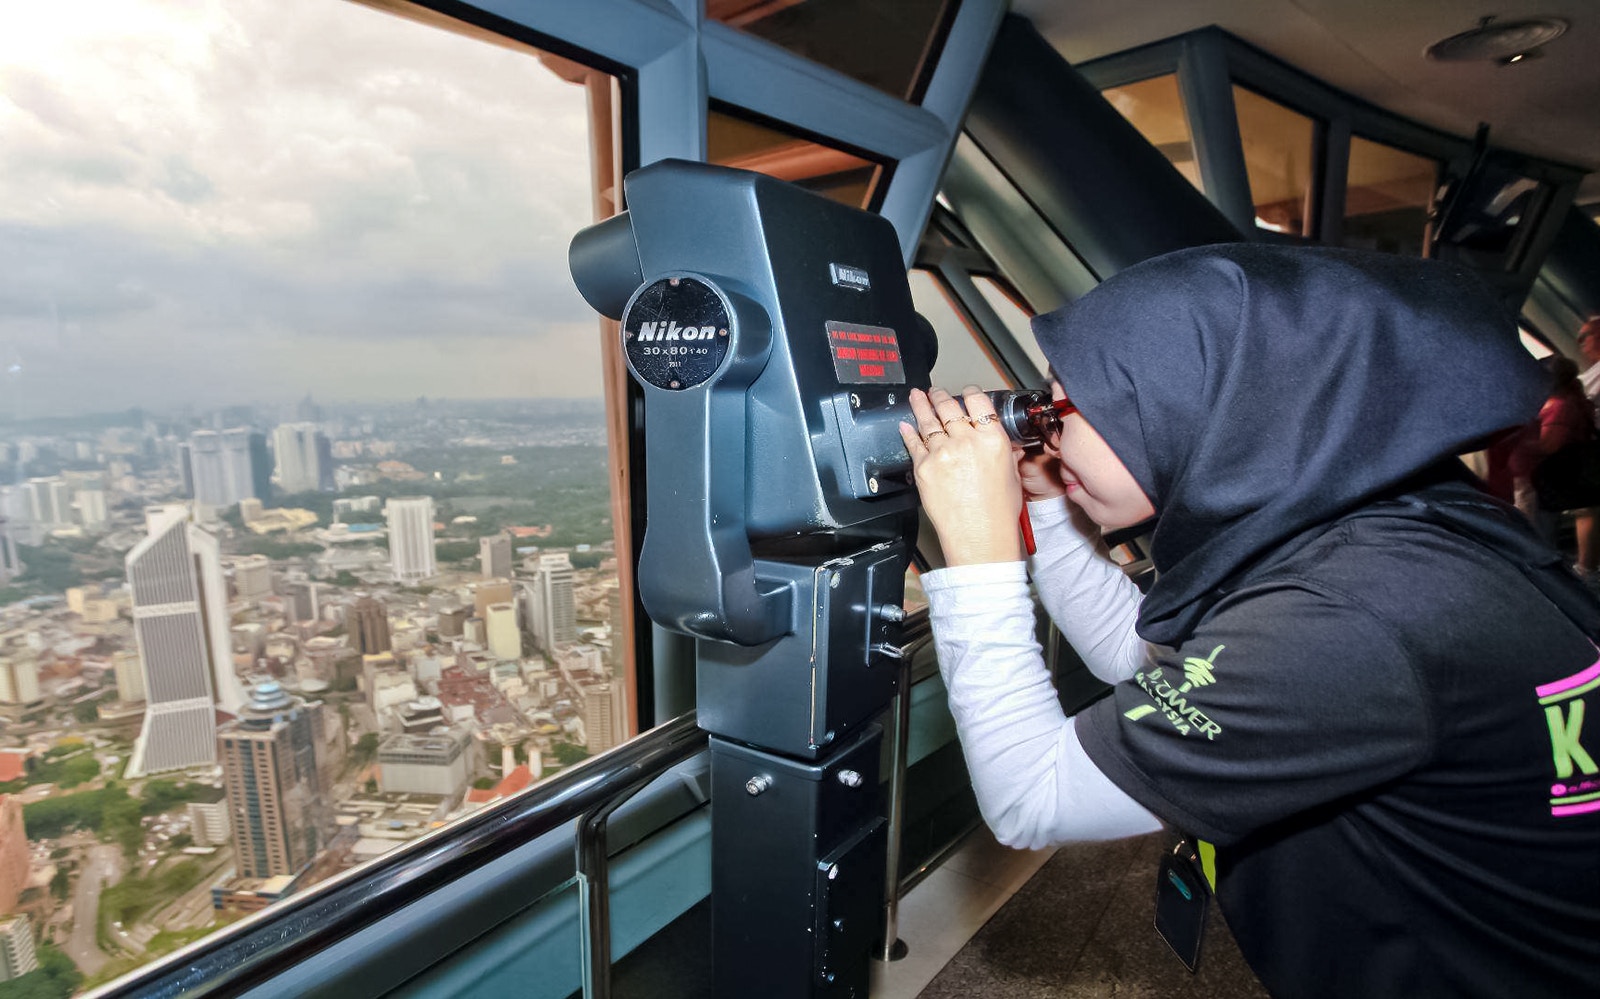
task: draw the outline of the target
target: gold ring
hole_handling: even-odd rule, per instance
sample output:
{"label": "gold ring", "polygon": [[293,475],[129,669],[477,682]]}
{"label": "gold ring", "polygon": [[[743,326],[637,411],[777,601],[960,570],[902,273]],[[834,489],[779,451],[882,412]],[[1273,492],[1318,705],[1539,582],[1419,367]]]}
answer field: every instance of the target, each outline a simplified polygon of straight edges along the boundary
{"label": "gold ring", "polygon": [[948,431],[941,429],[930,431],[923,435],[925,440],[936,435],[943,435],[948,436]]}
{"label": "gold ring", "polygon": [[992,413],[987,413],[982,416],[977,418],[974,424],[976,426],[986,426],[994,422],[997,418],[996,414]]}

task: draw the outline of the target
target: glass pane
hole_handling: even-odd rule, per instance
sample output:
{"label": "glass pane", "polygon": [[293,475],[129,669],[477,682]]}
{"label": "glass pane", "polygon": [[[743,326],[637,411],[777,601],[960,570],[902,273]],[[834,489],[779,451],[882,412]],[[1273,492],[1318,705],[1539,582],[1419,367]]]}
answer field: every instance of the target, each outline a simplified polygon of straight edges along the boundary
{"label": "glass pane", "polygon": [[405,844],[487,798],[506,794],[626,735],[629,645],[610,641],[619,603],[599,328],[566,274],[569,238],[597,216],[607,163],[590,163],[591,106],[606,107],[614,80],[503,40],[497,45],[350,4],[297,0],[196,4],[63,0],[8,23],[0,54],[0,380],[0,716],[32,733],[0,756],[0,852],[44,880],[0,887],[0,909],[20,908],[51,985],[102,982],[290,894]]}
{"label": "glass pane", "polygon": [[1357,136],[1350,139],[1343,245],[1413,256],[1422,256],[1428,211],[1438,180],[1438,162]]}
{"label": "glass pane", "polygon": [[833,69],[896,98],[918,102],[937,56],[954,4],[947,0],[705,0],[705,18],[728,24],[773,43],[793,53]]}
{"label": "glass pane", "polygon": [[1232,90],[1258,228],[1312,237],[1314,217],[1312,185],[1315,124],[1310,118],[1241,86],[1234,85]]}
{"label": "glass pane", "polygon": [[1033,361],[1036,367],[1037,384],[1042,385],[1050,364],[1039,347],[1031,328],[1031,313],[1009,295],[996,280],[988,276],[973,275],[974,284],[988,303],[996,312],[1009,331]]}
{"label": "glass pane", "polygon": [[870,160],[725,112],[713,110],[708,113],[707,149],[709,162],[758,172],[784,180],[854,207],[868,208],[884,169]]}
{"label": "glass pane", "polygon": [[1005,382],[1000,370],[946,295],[941,284],[927,270],[914,269],[908,273],[914,308],[931,323],[937,335],[938,355],[931,376],[931,384],[957,393],[967,384],[976,384],[988,389],[1005,388]]}
{"label": "glass pane", "polygon": [[1189,124],[1182,101],[1176,76],[1171,74],[1102,91],[1102,95],[1198,189],[1204,190],[1198,168]]}

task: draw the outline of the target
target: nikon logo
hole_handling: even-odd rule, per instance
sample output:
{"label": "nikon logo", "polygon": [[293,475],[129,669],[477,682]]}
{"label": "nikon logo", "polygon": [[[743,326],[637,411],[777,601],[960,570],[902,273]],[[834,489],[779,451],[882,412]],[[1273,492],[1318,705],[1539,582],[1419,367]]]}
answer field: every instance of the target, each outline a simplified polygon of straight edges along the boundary
{"label": "nikon logo", "polygon": [[835,285],[858,291],[870,291],[870,278],[866,269],[838,263],[829,263],[831,281]]}
{"label": "nikon logo", "polygon": [[641,324],[636,339],[641,342],[652,341],[688,341],[714,339],[717,334],[717,329],[714,325],[698,326],[681,326],[673,320],[669,322],[645,322]]}

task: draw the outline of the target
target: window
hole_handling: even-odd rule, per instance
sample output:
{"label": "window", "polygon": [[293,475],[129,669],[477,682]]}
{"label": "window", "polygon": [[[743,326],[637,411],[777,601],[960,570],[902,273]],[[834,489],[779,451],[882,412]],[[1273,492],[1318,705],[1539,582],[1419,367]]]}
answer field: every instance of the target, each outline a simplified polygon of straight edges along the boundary
{"label": "window", "polygon": [[1203,192],[1203,183],[1199,173],[1189,124],[1175,75],[1168,75],[1104,90],[1102,95],[1198,189]]}
{"label": "window", "polygon": [[[591,104],[605,106],[615,81],[561,58],[328,0],[186,4],[65,0],[8,20],[0,50],[0,392],[0,715],[31,721],[47,751],[26,832],[61,871],[66,899],[110,860],[122,871],[76,919],[115,921],[118,937],[58,924],[53,942],[93,985],[199,937],[241,911],[302,890],[627,736],[630,644],[609,631],[622,605],[609,481],[601,330],[567,277],[567,242],[596,217],[607,163],[590,163]],[[216,691],[224,723],[196,691]]]}
{"label": "window", "polygon": [[969,383],[989,388],[1003,388],[1004,383],[1001,371],[952,303],[943,287],[931,273],[921,269],[914,269],[908,273],[914,307],[933,327],[937,335],[939,351],[931,376],[931,384],[956,392]]}
{"label": "window", "polygon": [[705,17],[743,30],[897,98],[918,102],[956,5],[948,0],[705,0]]}
{"label": "window", "polygon": [[1007,329],[1035,363],[1040,385],[1049,367],[1049,362],[1039,347],[1031,326],[1032,314],[993,278],[974,274],[973,282],[984,298],[1004,323]]}
{"label": "window", "polygon": [[1316,127],[1312,119],[1268,98],[1236,84],[1232,87],[1238,123],[1258,227],[1272,231],[1308,237],[1314,236],[1313,173]]}
{"label": "window", "polygon": [[1438,162],[1357,136],[1350,139],[1343,245],[1413,256],[1422,256],[1428,212],[1438,181]]}
{"label": "window", "polygon": [[885,172],[881,166],[861,157],[740,117],[731,110],[710,110],[707,122],[707,158],[710,163],[755,171],[784,180],[854,207],[868,208]]}

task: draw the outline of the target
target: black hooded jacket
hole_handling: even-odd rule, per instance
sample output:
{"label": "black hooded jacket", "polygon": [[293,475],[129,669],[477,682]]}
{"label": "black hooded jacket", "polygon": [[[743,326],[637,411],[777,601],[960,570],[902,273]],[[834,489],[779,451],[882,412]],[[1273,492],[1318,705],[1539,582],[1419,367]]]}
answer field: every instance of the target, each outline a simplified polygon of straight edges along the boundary
{"label": "black hooded jacket", "polygon": [[1132,473],[1156,509],[1150,552],[1159,574],[1142,604],[1137,630],[1156,650],[1150,666],[1078,716],[1077,734],[1098,768],[1156,815],[1217,845],[1218,893],[1245,956],[1275,996],[1568,996],[1592,987],[1600,947],[1600,721],[1584,731],[1586,706],[1600,707],[1600,610],[1515,512],[1484,495],[1454,456],[1535,415],[1549,385],[1498,302],[1471,274],[1440,263],[1330,249],[1227,244],[1172,253],[1125,270],[1065,310],[1035,320],[1035,333],[1068,395]]}

